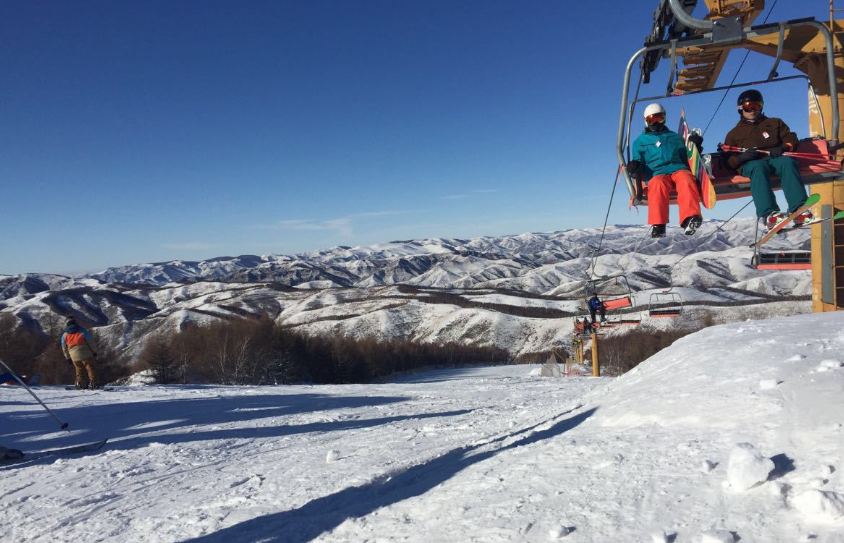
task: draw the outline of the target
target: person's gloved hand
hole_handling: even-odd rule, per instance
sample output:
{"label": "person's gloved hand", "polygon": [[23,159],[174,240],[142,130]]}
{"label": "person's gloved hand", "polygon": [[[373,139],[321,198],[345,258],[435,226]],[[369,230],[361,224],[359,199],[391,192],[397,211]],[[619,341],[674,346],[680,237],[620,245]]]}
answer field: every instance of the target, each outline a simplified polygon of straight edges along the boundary
{"label": "person's gloved hand", "polygon": [[771,158],[778,158],[782,156],[784,151],[783,145],[779,145],[772,148],[768,149],[769,154]]}
{"label": "person's gloved hand", "polygon": [[634,159],[628,162],[626,166],[628,174],[632,176],[635,176],[639,169],[640,169],[641,165],[640,161]]}
{"label": "person's gloved hand", "polygon": [[688,136],[688,141],[694,143],[697,148],[699,153],[703,154],[703,149],[702,145],[703,141],[703,137],[699,134],[693,133]]}
{"label": "person's gloved hand", "polygon": [[764,154],[754,150],[749,149],[749,150],[743,152],[738,155],[737,160],[739,166],[751,161],[760,159],[764,158]]}

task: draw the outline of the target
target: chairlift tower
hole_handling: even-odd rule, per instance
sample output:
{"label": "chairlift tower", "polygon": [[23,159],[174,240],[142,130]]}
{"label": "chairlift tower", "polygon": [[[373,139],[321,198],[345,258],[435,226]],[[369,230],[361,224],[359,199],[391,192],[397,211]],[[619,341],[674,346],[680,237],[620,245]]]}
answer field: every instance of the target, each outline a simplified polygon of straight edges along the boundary
{"label": "chairlift tower", "polygon": [[[637,102],[754,85],[789,79],[802,78],[807,80],[810,135],[839,159],[843,156],[840,145],[844,82],[844,19],[834,20],[834,14],[844,9],[836,9],[830,0],[830,20],[822,22],[811,18],[750,26],[765,8],[765,0],[703,0],[709,12],[703,20],[690,16],[699,0],[660,0],[654,19],[654,26],[643,47],[630,61],[625,76],[618,141],[618,161],[625,164],[624,147],[629,144],[629,119]],[[813,312],[844,310],[844,221],[826,221],[812,226]],[[717,87],[718,79],[729,52],[735,49],[745,49],[771,57],[772,63],[767,80]],[[803,177],[811,191],[822,196],[816,208],[823,219],[844,209],[844,171],[837,166],[830,170]],[[662,58],[671,62],[669,79],[664,94],[628,101],[631,68],[639,56],[642,82],[647,83]],[[747,186],[734,180],[730,183],[714,184],[720,199],[750,196]],[[778,68],[783,61],[790,63],[806,76],[779,77]],[[637,199],[635,184],[624,171],[631,198]]]}

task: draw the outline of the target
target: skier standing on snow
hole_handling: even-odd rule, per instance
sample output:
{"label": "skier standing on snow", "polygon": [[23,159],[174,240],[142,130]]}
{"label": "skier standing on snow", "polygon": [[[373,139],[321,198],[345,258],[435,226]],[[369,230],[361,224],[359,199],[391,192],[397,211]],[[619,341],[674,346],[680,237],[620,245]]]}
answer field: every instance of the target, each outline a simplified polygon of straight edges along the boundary
{"label": "skier standing on snow", "polygon": [[[676,190],[680,213],[681,224],[686,235],[692,235],[701,224],[700,194],[696,180],[689,167],[686,147],[682,138],[665,126],[666,114],[662,105],[654,103],[647,106],[644,112],[645,130],[633,143],[631,153],[632,158],[625,167],[632,178],[640,174],[647,180],[648,224],[652,225],[651,238],[664,237],[669,216],[669,203],[671,189]],[[689,137],[701,150],[702,138],[696,134]]]}
{"label": "skier standing on snow", "polygon": [[598,297],[597,293],[593,293],[592,298],[588,301],[588,305],[591,317],[591,323],[594,325],[596,321],[596,312],[600,314],[600,318],[601,322],[605,322],[606,312],[605,307],[602,301]]}
{"label": "skier standing on snow", "polygon": [[[763,95],[757,90],[751,89],[740,93],[737,102],[737,107],[740,118],[738,124],[725,136],[725,144],[747,149],[746,151],[729,156],[728,165],[750,179],[750,188],[758,219],[762,219],[766,228],[771,229],[787,217],[780,211],[770,184],[770,175],[775,174],[781,178],[781,185],[787,201],[789,213],[802,206],[809,196],[800,176],[798,163],[794,158],[783,156],[783,152],[795,150],[799,142],[795,133],[779,118],[769,118],[763,114]],[[799,226],[813,219],[812,213],[807,210],[793,220],[795,226]],[[756,149],[768,150],[767,154],[759,153]]]}
{"label": "skier standing on snow", "polygon": [[[78,325],[73,317],[66,320],[66,328],[61,339],[62,349],[65,357],[75,368],[75,385],[78,390],[88,388],[94,389],[100,386],[94,366],[96,355],[95,348],[88,331]],[[85,376],[87,372],[88,387],[85,383]]]}

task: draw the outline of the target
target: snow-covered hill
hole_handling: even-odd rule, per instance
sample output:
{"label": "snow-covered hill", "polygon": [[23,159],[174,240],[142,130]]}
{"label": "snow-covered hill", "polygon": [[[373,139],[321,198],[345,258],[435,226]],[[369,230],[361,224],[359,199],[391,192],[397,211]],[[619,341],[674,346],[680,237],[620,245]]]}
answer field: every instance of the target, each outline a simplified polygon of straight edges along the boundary
{"label": "snow-covered hill", "polygon": [[126,387],[113,392],[79,393],[44,387],[38,393],[70,425],[71,433],[58,431],[56,423],[22,389],[0,388],[1,444],[33,451],[108,437],[110,442],[98,454],[43,458],[2,468],[6,482],[0,500],[5,539],[17,542],[277,542],[282,543],[372,541],[417,543],[463,541],[543,543],[562,540],[583,543],[658,542],[834,543],[844,535],[844,313],[837,312],[712,327],[682,339],[620,378],[541,378],[522,366],[430,371],[375,385],[257,387]]}
{"label": "snow-covered hill", "polygon": [[[652,295],[673,285],[689,311],[683,325],[702,320],[719,322],[775,314],[808,312],[812,278],[809,271],[763,272],[750,267],[750,244],[756,231],[752,219],[727,223],[706,223],[696,236],[689,238],[673,227],[668,238],[651,240],[646,226],[612,226],[605,231],[593,229],[466,240],[435,239],[392,243],[360,248],[339,247],[306,255],[288,256],[221,258],[200,262],[173,262],[113,269],[93,276],[73,278],[32,274],[0,277],[0,313],[12,314],[24,325],[45,331],[59,328],[63,317],[74,316],[95,326],[113,348],[134,354],[152,332],[176,330],[188,323],[265,313],[280,323],[306,332],[490,345],[507,348],[515,355],[542,352],[571,338],[573,315],[581,315],[593,264],[596,277],[624,274],[627,278],[604,282],[598,289],[604,298],[626,295],[628,282],[636,303],[632,317],[647,309]],[[775,241],[770,248],[806,248],[810,232],[796,230]],[[663,320],[650,322],[656,329],[670,325]],[[601,249],[594,261],[591,255],[600,244]]]}

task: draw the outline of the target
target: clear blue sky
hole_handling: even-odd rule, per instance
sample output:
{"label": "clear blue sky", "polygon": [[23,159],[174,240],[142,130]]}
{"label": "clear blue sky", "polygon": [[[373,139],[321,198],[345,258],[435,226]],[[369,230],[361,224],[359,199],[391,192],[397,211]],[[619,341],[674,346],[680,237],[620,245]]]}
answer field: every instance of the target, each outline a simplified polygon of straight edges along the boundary
{"label": "clear blue sky", "polygon": [[[624,66],[649,32],[657,0],[595,2],[467,0],[150,1],[4,2],[0,33],[0,273],[95,271],[109,266],[176,259],[193,260],[225,255],[303,252],[338,245],[362,245],[399,239],[515,234],[602,225],[616,169],[614,148]],[[804,82],[765,87],[767,113],[783,117],[801,137],[807,135],[806,90]],[[721,95],[666,101],[671,128],[683,106],[693,126],[704,126],[714,112]],[[770,22],[808,16],[828,18],[827,0],[776,3]],[[705,148],[710,151],[736,121],[733,91],[707,133]],[[610,218],[612,223],[645,223],[647,210],[627,211],[627,192],[620,186]],[[738,80],[756,80],[766,74],[771,60],[751,55]],[[726,201],[706,217],[726,218],[739,207]],[[721,79],[730,79],[744,53],[734,53]],[[659,72],[648,94],[660,93],[668,73]]]}

